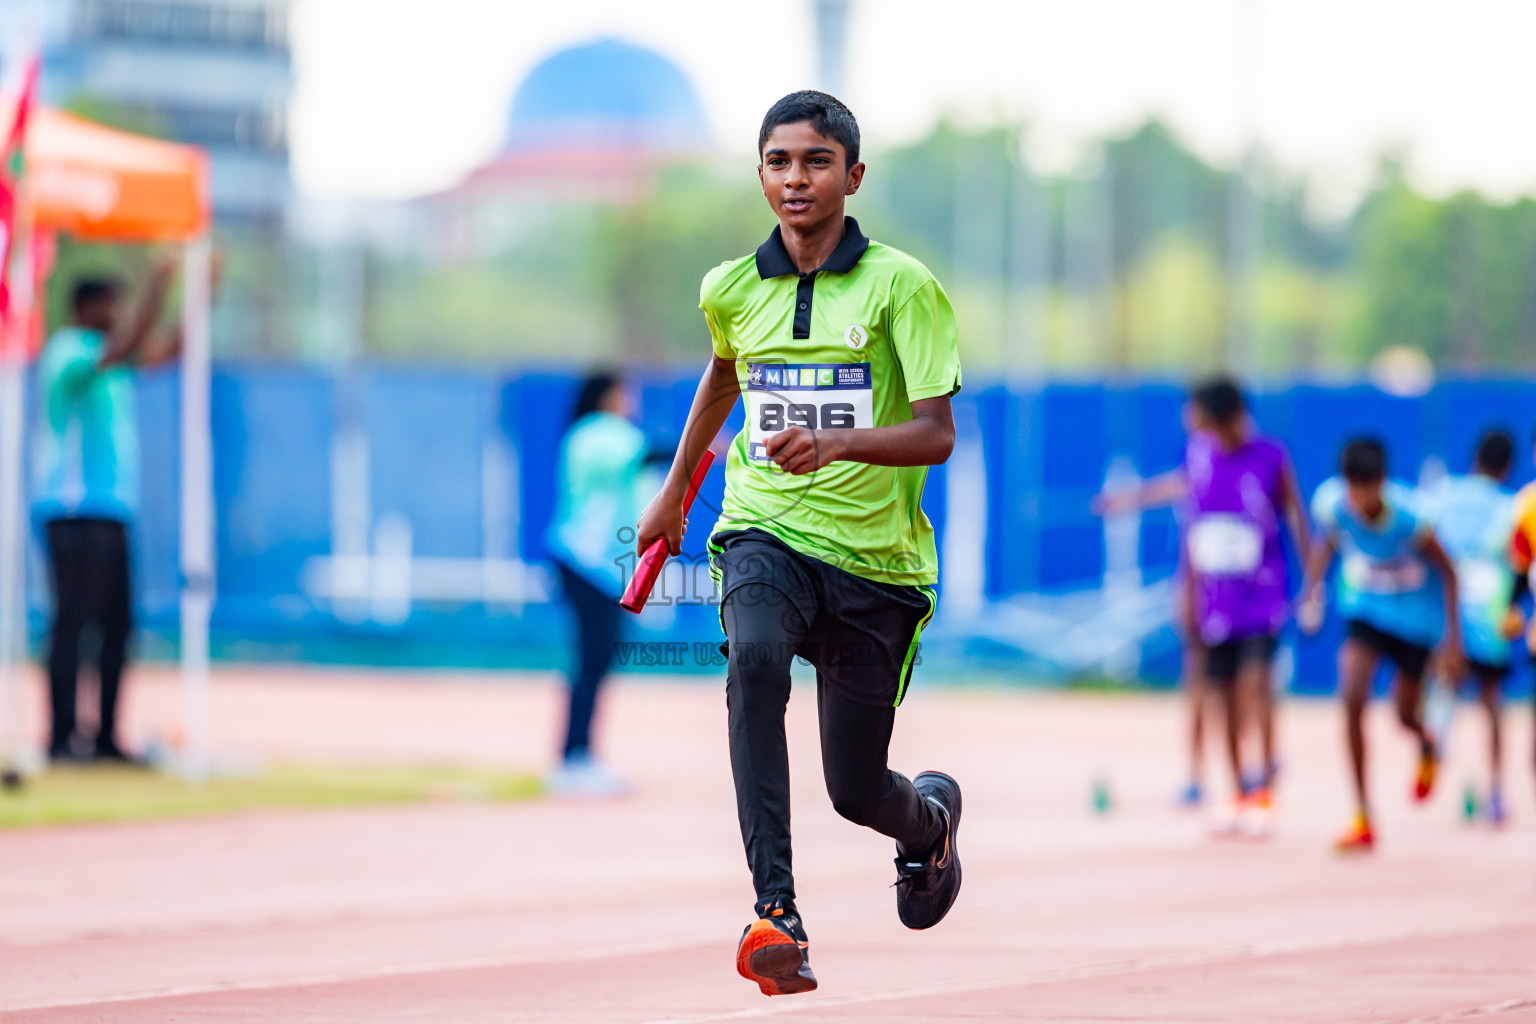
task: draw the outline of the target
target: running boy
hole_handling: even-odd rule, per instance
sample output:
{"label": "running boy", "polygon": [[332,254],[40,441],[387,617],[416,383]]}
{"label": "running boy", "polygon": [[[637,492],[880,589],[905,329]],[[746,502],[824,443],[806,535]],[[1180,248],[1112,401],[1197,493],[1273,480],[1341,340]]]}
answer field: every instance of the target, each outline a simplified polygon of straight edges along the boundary
{"label": "running boy", "polygon": [[[1195,722],[1194,761],[1198,771],[1200,707],[1207,680],[1224,696],[1226,746],[1237,796],[1218,821],[1218,830],[1267,834],[1271,826],[1270,792],[1275,762],[1272,663],[1280,631],[1290,616],[1290,595],[1280,533],[1283,520],[1304,563],[1310,541],[1307,520],[1285,446],[1255,429],[1237,384],[1220,376],[1199,384],[1191,393],[1186,412],[1190,430],[1183,467],[1149,481],[1129,496],[1104,495],[1099,502],[1100,511],[1111,512],[1128,506],[1182,503],[1181,536],[1182,581],[1180,607],[1193,656],[1187,660]],[[1244,773],[1241,739],[1249,724],[1258,725],[1264,766],[1253,780]]]}
{"label": "running boy", "polygon": [[[1513,439],[1506,431],[1496,430],[1486,433],[1476,449],[1472,474],[1447,478],[1426,495],[1438,539],[1455,563],[1460,597],[1460,623],[1470,677],[1477,682],[1489,722],[1490,790],[1486,806],[1489,820],[1496,825],[1504,824],[1505,808],[1502,793],[1502,772],[1500,707],[1503,681],[1509,670],[1511,653],[1507,617],[1514,585],[1509,559],[1508,541],[1512,527],[1510,494],[1502,488],[1513,464]],[[1449,678],[1445,682],[1454,688],[1461,679]]]}
{"label": "running boy", "polygon": [[[1206,676],[1225,697],[1227,747],[1236,796],[1232,807],[1219,824],[1220,830],[1265,835],[1271,830],[1271,795],[1275,762],[1272,664],[1281,630],[1290,617],[1290,597],[1281,533],[1283,520],[1303,561],[1307,558],[1310,536],[1294,473],[1283,444],[1254,430],[1238,386],[1220,377],[1198,387],[1192,396],[1196,429],[1190,436],[1186,457],[1188,520],[1184,541],[1186,576],[1200,641],[1205,647]],[[1253,786],[1244,777],[1241,741],[1246,722],[1256,722],[1261,739],[1263,769]]]}
{"label": "running boy", "polygon": [[842,103],[825,93],[802,90],[772,105],[758,136],[760,187],[780,223],[754,254],[723,264],[705,276],[700,293],[714,348],[688,417],[682,444],[663,489],[640,518],[638,548],[662,536],[677,554],[684,526],[681,506],[690,474],[741,395],[746,399],[746,424],[730,448],[723,508],[709,547],[721,594],[720,619],[726,635],[729,741],[741,832],[756,891],[756,916],[738,944],[737,970],[771,996],[815,989],[791,868],[789,773],[784,725],[792,659],[798,655],[815,665],[823,767],[828,793],[840,815],[897,840],[897,914],[908,928],[931,928],[948,913],[962,881],[954,838],[961,814],[960,788],[948,775],[926,771],[911,781],[886,766],[895,713],[907,689],[921,631],[934,612],[937,561],[933,531],[919,504],[928,466],[947,460],[955,438],[949,398],[961,388],[956,322],[946,294],[926,268],[901,251],[867,239],[843,209],[864,178],[856,119]]}
{"label": "running boy", "polygon": [[[1383,656],[1395,664],[1394,694],[1399,721],[1419,741],[1421,757],[1413,794],[1418,801],[1428,797],[1435,781],[1437,751],[1421,720],[1422,679],[1434,645],[1441,641],[1441,657],[1446,674],[1459,679],[1463,671],[1455,570],[1407,488],[1387,480],[1385,449],[1374,439],[1356,439],[1343,447],[1341,475],[1324,482],[1313,498],[1313,515],[1322,540],[1313,546],[1307,566],[1304,603],[1299,618],[1304,628],[1314,633],[1322,621],[1324,579],[1337,553],[1342,557],[1337,601],[1346,623],[1346,638],[1340,648],[1338,672],[1346,711],[1347,736],[1357,808],[1353,824],[1335,845],[1340,852],[1367,851],[1375,845],[1366,786],[1364,714],[1373,676]],[[1433,577],[1439,575],[1439,595]]]}

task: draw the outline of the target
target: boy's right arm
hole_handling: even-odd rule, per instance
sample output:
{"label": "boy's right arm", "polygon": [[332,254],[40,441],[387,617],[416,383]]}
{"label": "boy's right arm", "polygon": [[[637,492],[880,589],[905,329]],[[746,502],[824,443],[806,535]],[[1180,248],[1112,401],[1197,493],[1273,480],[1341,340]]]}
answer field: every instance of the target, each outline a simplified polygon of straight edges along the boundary
{"label": "boy's right arm", "polygon": [[1460,607],[1459,584],[1454,563],[1433,533],[1428,531],[1422,540],[1420,550],[1426,561],[1440,577],[1443,590],[1443,607],[1446,619],[1440,647],[1441,668],[1452,679],[1462,679],[1466,672],[1465,656],[1460,627]]}
{"label": "boy's right arm", "polygon": [[740,385],[734,360],[714,354],[701,379],[686,421],[682,438],[663,486],[641,515],[637,529],[637,551],[643,553],[656,538],[664,538],[672,555],[679,555],[685,524],[682,507],[691,477],[700,460],[721,430],[740,396]]}
{"label": "boy's right arm", "polygon": [[133,316],[108,339],[107,348],[100,361],[100,366],[104,369],[116,364],[137,362],[140,351],[152,334],[160,317],[176,271],[176,262],[171,256],[163,256],[156,261],[148,284]]}
{"label": "boy's right arm", "polygon": [[1151,509],[1171,506],[1184,499],[1188,492],[1187,477],[1184,468],[1180,467],[1147,479],[1132,487],[1120,490],[1099,492],[1090,500],[1090,508],[1095,515],[1111,516],[1141,509]]}

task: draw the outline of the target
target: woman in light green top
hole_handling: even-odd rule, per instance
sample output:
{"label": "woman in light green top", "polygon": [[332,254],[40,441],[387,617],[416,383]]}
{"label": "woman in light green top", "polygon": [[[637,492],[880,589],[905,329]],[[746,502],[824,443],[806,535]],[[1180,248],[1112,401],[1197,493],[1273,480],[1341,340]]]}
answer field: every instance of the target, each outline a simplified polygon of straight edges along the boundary
{"label": "woman in light green top", "polygon": [[547,780],[551,792],[586,795],[619,795],[627,789],[623,780],[592,755],[590,733],[598,692],[615,659],[615,647],[620,638],[622,612],[617,603],[624,582],[622,568],[633,549],[633,527],[641,507],[644,471],[649,459],[645,434],[629,419],[632,410],[628,391],[618,374],[597,371],[584,380],[574,408],[571,425],[562,442],[558,470],[558,505],[547,539],[577,624],[577,642],[570,682],[569,714],[561,764]]}

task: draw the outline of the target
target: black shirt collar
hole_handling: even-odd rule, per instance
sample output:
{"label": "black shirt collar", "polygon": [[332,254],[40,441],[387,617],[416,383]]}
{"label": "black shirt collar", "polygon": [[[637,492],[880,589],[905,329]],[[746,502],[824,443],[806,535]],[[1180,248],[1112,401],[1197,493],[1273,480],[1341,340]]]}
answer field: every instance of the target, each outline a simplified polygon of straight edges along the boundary
{"label": "black shirt collar", "polygon": [[[855,268],[869,245],[869,240],[860,231],[857,221],[848,215],[844,222],[844,234],[834,251],[816,272],[848,273]],[[756,251],[756,265],[760,279],[789,275],[798,275],[799,272],[782,241],[781,228],[777,225],[768,238]]]}

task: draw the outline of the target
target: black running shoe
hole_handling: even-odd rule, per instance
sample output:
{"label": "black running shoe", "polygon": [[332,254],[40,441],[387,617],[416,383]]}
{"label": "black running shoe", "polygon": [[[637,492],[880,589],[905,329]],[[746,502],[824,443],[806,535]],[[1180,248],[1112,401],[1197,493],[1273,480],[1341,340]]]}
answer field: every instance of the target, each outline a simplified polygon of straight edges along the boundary
{"label": "black running shoe", "polygon": [[84,763],[90,760],[90,746],[77,735],[71,734],[62,738],[50,739],[47,756],[50,763],[57,764],[71,764]]}
{"label": "black running shoe", "polygon": [[808,944],[805,931],[792,901],[779,899],[759,909],[760,918],[746,928],[738,945],[737,968],[741,976],[759,984],[762,993],[769,996],[807,992],[817,988],[817,981],[809,965]]}
{"label": "black running shoe", "polygon": [[918,793],[934,807],[944,823],[944,831],[938,842],[924,854],[914,856],[905,854],[899,847],[895,863],[898,873],[896,885],[898,914],[903,924],[914,930],[929,928],[939,923],[952,907],[961,886],[961,870],[956,841],[962,806],[959,784],[948,775],[937,772],[923,772],[916,777],[913,784]]}
{"label": "black running shoe", "polygon": [[93,749],[91,759],[97,762],[114,764],[122,766],[140,768],[146,768],[150,765],[147,760],[124,750],[112,739],[98,739]]}

